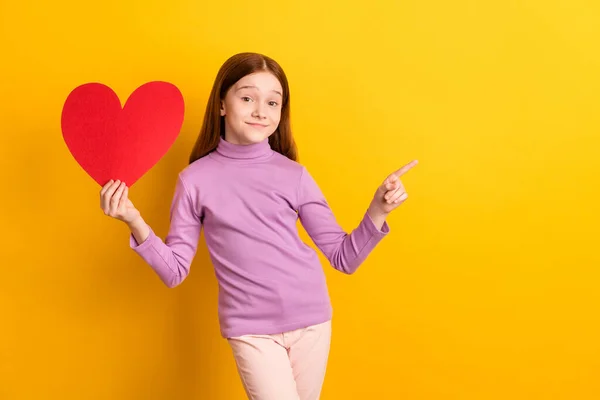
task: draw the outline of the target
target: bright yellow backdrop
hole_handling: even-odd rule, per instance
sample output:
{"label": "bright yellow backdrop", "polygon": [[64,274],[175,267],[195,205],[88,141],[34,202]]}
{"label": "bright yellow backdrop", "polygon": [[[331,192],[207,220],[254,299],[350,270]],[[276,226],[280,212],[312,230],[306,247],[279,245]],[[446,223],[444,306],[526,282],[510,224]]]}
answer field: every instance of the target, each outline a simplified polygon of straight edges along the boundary
{"label": "bright yellow backdrop", "polygon": [[291,81],[293,125],[303,163],[313,171],[342,225],[349,230],[358,223],[377,185],[394,169],[416,157],[421,163],[404,179],[411,198],[389,218],[392,231],[353,277],[344,276],[325,264],[335,311],[334,340],[322,399],[599,399],[600,393],[600,259],[598,252],[600,148],[600,5],[582,0],[486,1],[370,1],[351,7],[347,1],[249,2],[148,1],[87,3],[82,1],[22,2],[4,0],[0,6],[1,38],[1,147],[2,273],[0,281],[0,399],[243,399],[243,393],[229,349],[218,333],[216,282],[203,240],[189,278],[176,289],[167,289],[137,255],[129,250],[126,226],[101,214],[97,186],[72,159],[59,132],[61,107],[70,90],[83,83],[97,81],[110,85],[124,101],[135,88],[150,80],[167,80],[179,86],[186,100],[186,116],[181,135],[168,154],[131,190],[134,203],[162,237],[167,231],[169,206],[177,172],[183,168],[199,129],[210,86],[222,61],[241,50],[263,52],[280,61]]}

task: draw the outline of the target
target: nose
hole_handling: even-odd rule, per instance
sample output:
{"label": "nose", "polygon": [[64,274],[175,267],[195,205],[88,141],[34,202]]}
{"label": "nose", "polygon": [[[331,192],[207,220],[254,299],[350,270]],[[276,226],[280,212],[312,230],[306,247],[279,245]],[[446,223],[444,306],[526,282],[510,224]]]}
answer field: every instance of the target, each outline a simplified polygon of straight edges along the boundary
{"label": "nose", "polygon": [[253,117],[257,118],[262,119],[266,118],[265,107],[262,103],[263,102],[258,102],[254,103],[256,104],[252,114]]}

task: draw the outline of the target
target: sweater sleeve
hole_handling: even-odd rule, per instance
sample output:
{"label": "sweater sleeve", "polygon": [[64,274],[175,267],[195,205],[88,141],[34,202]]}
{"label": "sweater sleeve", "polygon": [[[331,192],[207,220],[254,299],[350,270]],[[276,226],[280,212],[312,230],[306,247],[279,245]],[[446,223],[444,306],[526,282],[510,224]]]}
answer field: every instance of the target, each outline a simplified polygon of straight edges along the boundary
{"label": "sweater sleeve", "polygon": [[335,269],[348,274],[353,274],[374,248],[389,232],[389,227],[386,221],[379,231],[366,211],[357,227],[349,234],[343,230],[336,220],[322,192],[308,171],[303,166],[298,195],[298,215],[303,226],[315,244],[321,251]]}
{"label": "sweater sleeve", "polygon": [[170,225],[168,233],[164,241],[157,236],[150,227],[150,234],[146,240],[138,244],[132,233],[130,236],[130,247],[148,263],[167,287],[174,287],[178,285],[187,277],[191,263],[196,253],[202,225],[201,218],[197,214],[195,205],[182,178],[179,175],[170,209]]}

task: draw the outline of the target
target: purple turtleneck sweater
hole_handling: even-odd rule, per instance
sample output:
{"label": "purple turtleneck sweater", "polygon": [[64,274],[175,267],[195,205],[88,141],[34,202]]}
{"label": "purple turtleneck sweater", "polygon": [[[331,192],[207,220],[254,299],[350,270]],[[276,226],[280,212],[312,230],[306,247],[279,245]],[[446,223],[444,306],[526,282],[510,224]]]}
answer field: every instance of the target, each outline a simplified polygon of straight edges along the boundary
{"label": "purple turtleneck sweater", "polygon": [[338,224],[321,191],[305,167],[272,150],[267,139],[257,144],[237,145],[221,140],[216,150],[191,164],[179,173],[170,212],[170,228],[164,242],[150,229],[150,236],[140,244],[130,235],[130,245],[153,269],[167,286],[174,287],[185,279],[196,251],[202,227],[219,286],[218,309],[221,334],[224,338],[252,334],[271,334],[289,331],[328,321],[333,314],[323,269],[316,252],[299,238],[297,223],[298,218],[315,244],[336,270],[352,274],[390,229],[386,222],[379,231],[366,212],[358,226],[349,235]]}

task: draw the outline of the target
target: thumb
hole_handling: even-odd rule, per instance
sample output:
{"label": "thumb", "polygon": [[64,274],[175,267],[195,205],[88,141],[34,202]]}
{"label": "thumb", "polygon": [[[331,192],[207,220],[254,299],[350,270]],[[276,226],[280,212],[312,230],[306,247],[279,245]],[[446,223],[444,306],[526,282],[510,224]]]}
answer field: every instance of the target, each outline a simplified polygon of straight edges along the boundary
{"label": "thumb", "polygon": [[393,181],[389,179],[389,177],[378,187],[378,191],[380,194],[384,194],[393,189]]}

